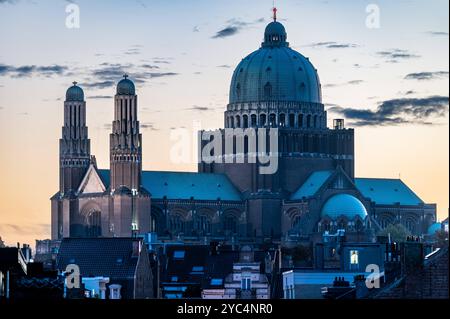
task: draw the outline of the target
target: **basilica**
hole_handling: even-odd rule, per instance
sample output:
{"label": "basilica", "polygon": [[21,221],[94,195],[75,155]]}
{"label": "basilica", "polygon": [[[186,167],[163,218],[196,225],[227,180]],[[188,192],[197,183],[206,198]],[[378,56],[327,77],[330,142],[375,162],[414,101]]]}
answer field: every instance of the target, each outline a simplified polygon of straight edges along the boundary
{"label": "basilica", "polygon": [[[317,70],[307,57],[289,47],[285,27],[275,19],[266,27],[262,44],[258,49],[242,59],[232,75],[228,104],[224,113],[224,128],[201,134],[224,139],[228,129],[240,129],[243,133],[243,151],[236,148],[211,150],[210,154],[216,161],[199,160],[198,173],[184,172],[142,171],[142,135],[140,131],[138,101],[134,83],[126,76],[118,82],[114,99],[114,117],[110,139],[110,169],[99,168],[90,150],[90,141],[86,124],[86,103],[82,88],[75,83],[67,90],[64,105],[64,122],[59,148],[60,170],[59,190],[51,199],[51,229],[52,239],[71,237],[128,237],[156,233],[160,238],[203,239],[230,241],[243,241],[282,240],[288,238],[310,240],[325,233],[330,234],[345,230],[349,240],[362,241],[368,240],[390,224],[400,223],[415,235],[423,235],[436,220],[436,205],[424,203],[401,179],[355,177],[354,130],[346,127],[343,119],[335,119],[331,128],[327,126],[327,113],[322,102],[321,85]],[[270,151],[276,156],[277,170],[269,174],[262,174],[260,169],[267,164],[249,161],[249,138],[251,134],[260,138],[261,134],[270,135],[271,131],[275,132],[277,149]],[[255,153],[265,152],[266,148],[257,140]],[[200,139],[199,144],[203,147],[207,141]],[[232,160],[239,157],[245,158],[243,162]],[[233,159],[225,162],[224,157]]]}

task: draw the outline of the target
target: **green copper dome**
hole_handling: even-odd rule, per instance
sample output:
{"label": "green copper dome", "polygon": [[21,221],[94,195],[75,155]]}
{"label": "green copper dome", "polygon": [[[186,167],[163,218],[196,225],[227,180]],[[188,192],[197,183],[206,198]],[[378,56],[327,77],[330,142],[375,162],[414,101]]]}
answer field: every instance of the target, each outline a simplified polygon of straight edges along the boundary
{"label": "green copper dome", "polygon": [[74,101],[83,102],[84,100],[84,93],[82,89],[78,86],[77,87],[77,82],[73,82],[73,86],[70,87],[66,92],[66,101]]}
{"label": "green copper dome", "polygon": [[310,61],[300,53],[290,48],[287,39],[287,34],[283,25],[277,21],[273,21],[267,25],[265,30],[264,41],[259,49],[250,54],[242,60],[234,71],[230,87],[230,103],[245,103],[269,101],[318,103],[322,103],[321,92],[321,85],[317,71]]}
{"label": "green copper dome", "polygon": [[367,216],[367,211],[365,207],[360,200],[353,196],[348,194],[337,194],[328,199],[322,209],[321,214],[322,217],[328,216],[330,218],[334,220],[340,217],[340,216],[344,216],[350,220],[352,220],[359,216],[363,221]]}
{"label": "green copper dome", "polygon": [[135,95],[135,86],[133,82],[127,78],[129,76],[125,75],[124,74],[124,79],[120,80],[117,86],[117,95]]}

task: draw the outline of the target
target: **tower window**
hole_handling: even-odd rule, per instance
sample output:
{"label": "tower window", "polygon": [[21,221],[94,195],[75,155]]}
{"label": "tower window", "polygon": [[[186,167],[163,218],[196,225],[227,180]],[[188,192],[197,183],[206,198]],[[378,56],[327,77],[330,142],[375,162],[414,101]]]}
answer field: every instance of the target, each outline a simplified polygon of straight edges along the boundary
{"label": "tower window", "polygon": [[236,93],[238,98],[240,98],[241,94],[241,86],[239,82],[236,87]]}
{"label": "tower window", "polygon": [[275,127],[277,125],[276,120],[276,115],[272,113],[271,115],[270,113],[269,120],[269,124],[271,127]]}
{"label": "tower window", "polygon": [[265,126],[266,124],[266,116],[265,114],[261,114],[260,117],[260,121],[259,125],[261,126]]}
{"label": "tower window", "polygon": [[248,128],[248,115],[244,115],[243,118],[243,128]]}
{"label": "tower window", "polygon": [[295,125],[295,114],[291,114],[293,113],[289,114],[289,125],[290,127],[294,127]]}
{"label": "tower window", "polygon": [[257,116],[254,114],[252,114],[251,117],[251,127],[256,127],[257,125]]}

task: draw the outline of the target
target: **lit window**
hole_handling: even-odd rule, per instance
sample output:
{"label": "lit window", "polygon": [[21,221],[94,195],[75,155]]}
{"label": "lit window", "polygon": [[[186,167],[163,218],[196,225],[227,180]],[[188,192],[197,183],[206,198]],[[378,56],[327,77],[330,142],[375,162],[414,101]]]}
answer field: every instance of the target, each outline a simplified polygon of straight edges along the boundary
{"label": "lit window", "polygon": [[173,257],[176,259],[184,259],[185,253],[185,251],[174,251]]}
{"label": "lit window", "polygon": [[359,263],[359,255],[357,250],[351,250],[350,253],[350,264],[353,265],[358,265]]}
{"label": "lit window", "polygon": [[204,270],[204,267],[202,266],[194,266],[193,265],[191,274],[203,274]]}
{"label": "lit window", "polygon": [[219,278],[212,278],[210,284],[213,286],[219,286],[223,284],[223,280]]}
{"label": "lit window", "polygon": [[242,290],[250,290],[251,288],[251,278],[242,278],[241,285]]}
{"label": "lit window", "polygon": [[178,281],[178,277],[176,276],[172,276],[171,279],[172,282],[177,282]]}

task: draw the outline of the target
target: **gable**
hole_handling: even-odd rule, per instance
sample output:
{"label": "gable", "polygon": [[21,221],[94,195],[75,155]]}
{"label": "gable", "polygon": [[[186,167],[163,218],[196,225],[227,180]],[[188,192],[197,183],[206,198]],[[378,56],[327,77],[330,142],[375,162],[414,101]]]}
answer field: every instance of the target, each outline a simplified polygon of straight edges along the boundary
{"label": "gable", "polygon": [[342,168],[338,168],[338,169],[334,171],[330,170],[320,171],[313,172],[298,190],[291,195],[290,200],[300,200],[315,196],[321,189],[356,189],[354,184],[352,180],[347,176],[345,172]]}
{"label": "gable", "polygon": [[96,169],[94,165],[91,164],[85,176],[82,181],[78,190],[79,195],[80,194],[102,193],[106,190],[106,188]]}

